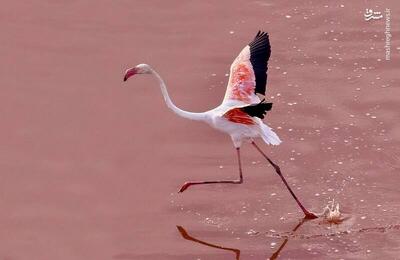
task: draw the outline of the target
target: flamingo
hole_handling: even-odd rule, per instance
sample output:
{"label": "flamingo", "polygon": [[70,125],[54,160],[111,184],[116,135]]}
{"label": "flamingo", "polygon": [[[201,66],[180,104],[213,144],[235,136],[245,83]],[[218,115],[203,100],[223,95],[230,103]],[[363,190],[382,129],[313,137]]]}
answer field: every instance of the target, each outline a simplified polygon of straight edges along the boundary
{"label": "flamingo", "polygon": [[235,180],[195,181],[191,181],[184,183],[179,192],[183,192],[191,186],[195,185],[214,184],[239,184],[243,183],[243,174],[240,155],[240,148],[243,142],[250,142],[254,147],[273,167],[307,218],[316,218],[317,216],[306,209],[299,200],[288,184],[281,172],[280,167],[271,160],[260,148],[253,139],[260,138],[267,144],[274,145],[279,145],[281,141],[277,134],[267,125],[262,121],[267,113],[272,107],[272,103],[266,102],[264,97],[261,101],[259,95],[265,96],[267,78],[268,62],[271,52],[269,37],[268,33],[259,31],[253,40],[247,45],[242,50],[233,62],[230,68],[230,75],[229,80],[224,98],[221,104],[217,107],[208,111],[200,113],[190,112],[178,108],[171,100],[168,93],[166,85],[162,78],[152,67],[147,64],[140,64],[125,71],[124,81],[137,74],[151,74],[158,80],[161,91],[168,109],[169,108],[179,116],[188,119],[205,122],[214,128],[230,135],[236,150],[239,172],[239,179]]}

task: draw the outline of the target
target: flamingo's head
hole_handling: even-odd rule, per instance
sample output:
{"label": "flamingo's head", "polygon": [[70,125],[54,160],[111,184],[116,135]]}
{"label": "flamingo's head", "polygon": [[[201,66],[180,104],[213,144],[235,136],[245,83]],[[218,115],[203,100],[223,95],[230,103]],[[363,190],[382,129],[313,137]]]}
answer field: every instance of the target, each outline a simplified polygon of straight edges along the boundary
{"label": "flamingo's head", "polygon": [[151,67],[149,65],[145,64],[140,64],[136,66],[131,68],[127,69],[124,76],[124,81],[129,80],[127,79],[133,76],[133,75],[140,74],[150,74],[152,71]]}

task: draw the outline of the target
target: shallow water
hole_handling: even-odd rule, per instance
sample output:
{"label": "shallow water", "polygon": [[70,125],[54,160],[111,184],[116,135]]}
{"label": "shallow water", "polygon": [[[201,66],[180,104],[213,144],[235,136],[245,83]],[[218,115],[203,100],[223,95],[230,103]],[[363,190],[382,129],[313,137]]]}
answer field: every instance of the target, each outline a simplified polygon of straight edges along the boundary
{"label": "shallow water", "polygon": [[[5,1],[0,11],[3,31],[0,66],[2,83],[1,116],[0,184],[2,211],[0,218],[1,235],[0,258],[9,259],[230,259],[396,259],[400,254],[399,152],[400,130],[398,105],[400,96],[398,66],[400,41],[392,36],[391,61],[384,61],[384,20],[364,21],[365,7],[383,11],[387,6],[392,10],[392,35],[399,35],[400,8],[396,1],[378,1],[371,6],[363,1],[328,3],[313,1],[296,4],[290,1],[204,1],[196,3],[173,1],[100,1],[43,1],[39,3]],[[267,99],[275,104],[265,120],[284,141],[279,147],[260,146],[277,163],[298,196],[311,211],[320,213],[332,198],[339,202],[343,220],[340,224],[327,223],[321,219],[302,221],[302,214],[274,171],[250,145],[243,146],[244,184],[191,187],[181,195],[176,192],[186,180],[211,180],[237,177],[236,155],[229,138],[205,125],[178,118],[165,107],[155,80],[145,76],[122,83],[123,72],[128,67],[143,62],[151,64],[166,80],[173,100],[179,106],[190,111],[204,111],[218,105],[223,97],[230,64],[241,49],[261,28],[271,34],[272,54],[269,64]]]}

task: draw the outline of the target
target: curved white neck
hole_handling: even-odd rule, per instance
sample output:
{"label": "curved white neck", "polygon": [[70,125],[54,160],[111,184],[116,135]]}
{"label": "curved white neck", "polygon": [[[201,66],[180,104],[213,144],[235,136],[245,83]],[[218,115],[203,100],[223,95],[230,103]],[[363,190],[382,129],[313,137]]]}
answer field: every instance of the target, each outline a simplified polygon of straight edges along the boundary
{"label": "curved white neck", "polygon": [[160,88],[166,104],[170,109],[178,115],[184,118],[190,119],[192,120],[203,121],[207,120],[206,113],[197,113],[185,111],[181,109],[176,106],[175,105],[170,98],[165,84],[163,80],[159,74],[153,69],[151,69],[151,73],[156,77],[159,82]]}

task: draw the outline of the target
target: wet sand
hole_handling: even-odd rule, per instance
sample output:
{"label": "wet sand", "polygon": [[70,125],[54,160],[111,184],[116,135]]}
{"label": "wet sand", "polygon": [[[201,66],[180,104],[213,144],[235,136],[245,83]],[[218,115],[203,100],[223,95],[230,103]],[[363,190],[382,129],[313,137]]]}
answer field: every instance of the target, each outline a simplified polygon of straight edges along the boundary
{"label": "wet sand", "polygon": [[[0,169],[1,173],[0,258],[9,260],[30,259],[111,259],[122,260],[145,259],[234,259],[240,250],[240,259],[265,259],[276,256],[280,259],[396,259],[400,256],[399,150],[400,139],[399,108],[399,30],[400,5],[395,1],[377,1],[373,4],[362,1],[323,3],[316,1],[295,4],[289,1],[220,1],[216,2],[150,1],[126,1],[44,1],[37,3],[6,1],[0,11],[2,34],[0,70],[2,80]],[[332,199],[338,201],[346,219],[340,225],[329,225],[318,219],[305,222],[292,231],[301,222],[302,214],[274,171],[250,145],[243,146],[244,185],[193,187],[181,194],[176,193],[184,181],[236,178],[237,173],[235,152],[229,137],[210,129],[207,125],[178,118],[166,108],[155,80],[144,75],[122,83],[123,70],[139,63],[150,63],[166,79],[173,102],[188,111],[204,111],[219,105],[224,94],[230,63],[260,28],[270,33],[272,49],[266,98],[275,104],[265,120],[284,141],[279,147],[261,146],[274,159],[306,206],[318,213]],[[364,21],[365,7],[384,13],[385,8],[391,8],[392,41],[391,61],[385,61],[384,40],[384,20]]]}

